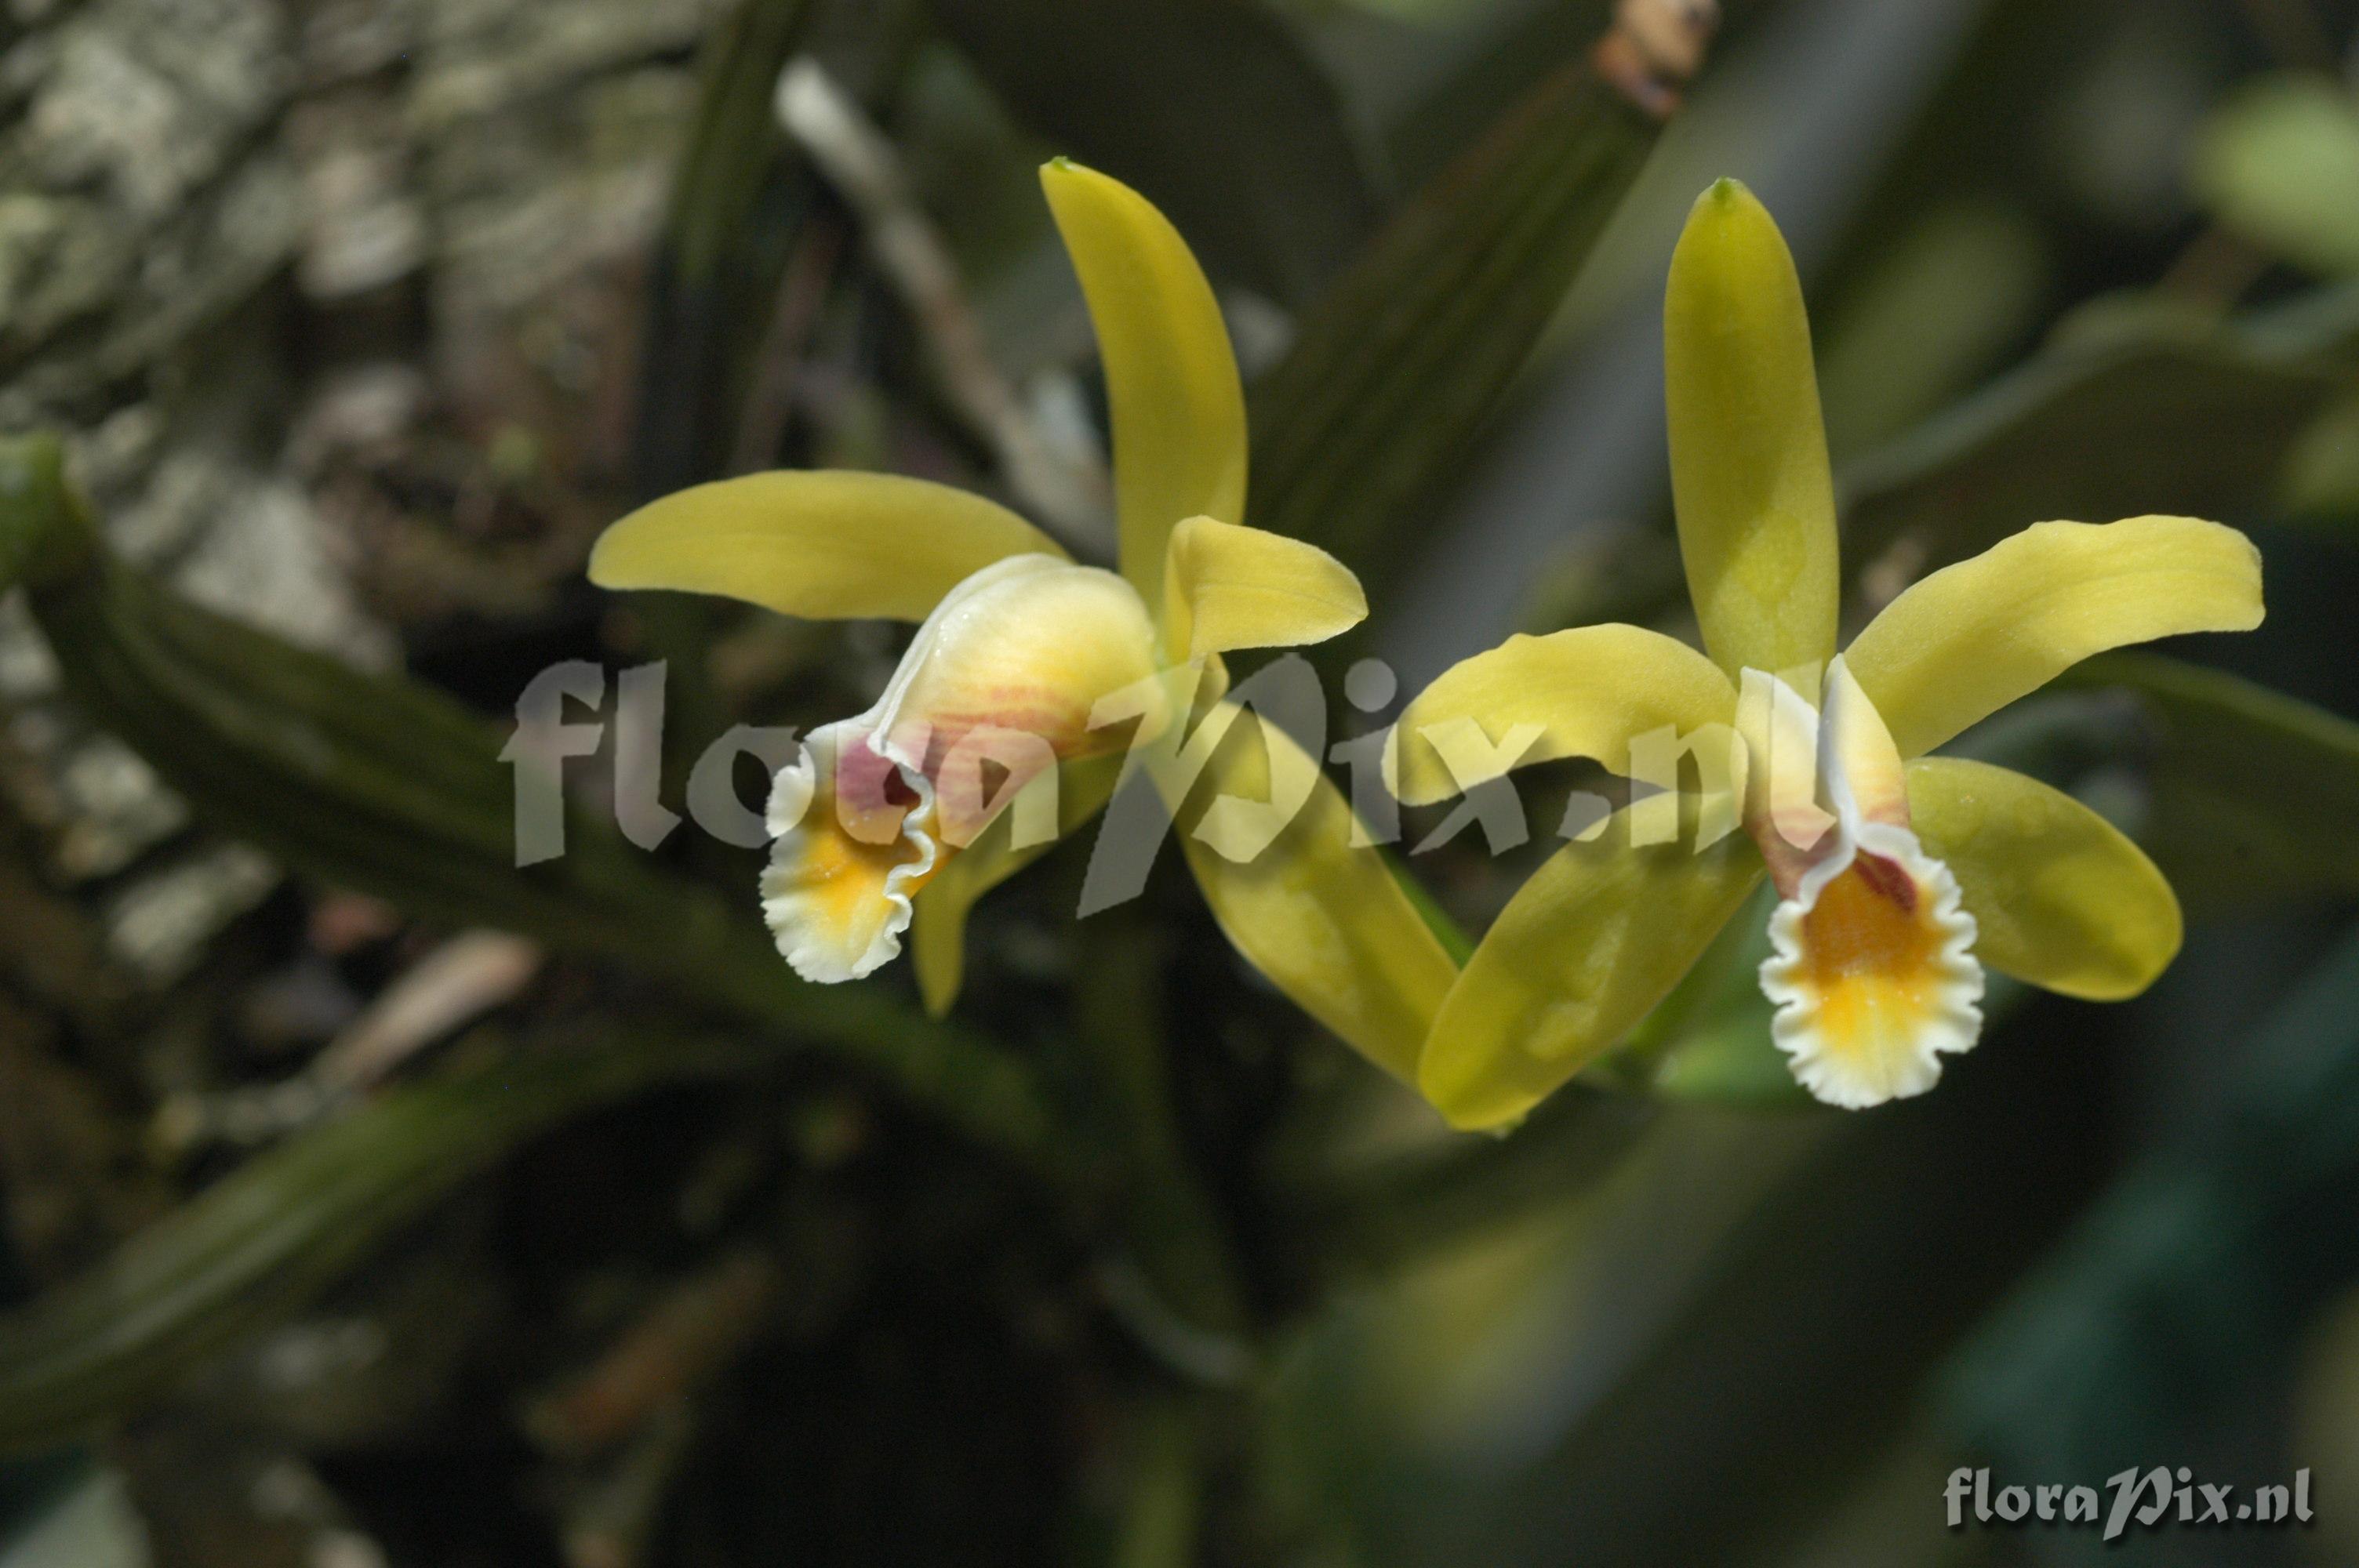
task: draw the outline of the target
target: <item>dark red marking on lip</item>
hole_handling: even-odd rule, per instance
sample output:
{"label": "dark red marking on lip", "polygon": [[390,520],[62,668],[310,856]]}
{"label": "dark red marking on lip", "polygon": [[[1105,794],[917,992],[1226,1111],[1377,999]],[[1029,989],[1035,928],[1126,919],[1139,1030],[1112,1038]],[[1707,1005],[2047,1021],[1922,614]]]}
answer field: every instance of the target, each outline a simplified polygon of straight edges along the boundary
{"label": "dark red marking on lip", "polygon": [[1862,851],[1855,856],[1853,868],[1871,889],[1897,905],[1905,913],[1913,914],[1917,908],[1918,890],[1914,880],[1901,865],[1890,859]]}

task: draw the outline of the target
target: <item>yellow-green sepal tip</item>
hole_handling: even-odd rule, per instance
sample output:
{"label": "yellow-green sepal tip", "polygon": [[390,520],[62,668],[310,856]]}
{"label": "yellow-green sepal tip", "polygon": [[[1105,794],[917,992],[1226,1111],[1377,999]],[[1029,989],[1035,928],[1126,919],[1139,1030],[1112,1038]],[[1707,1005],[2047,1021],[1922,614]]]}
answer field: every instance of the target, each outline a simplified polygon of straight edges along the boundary
{"label": "yellow-green sepal tip", "polygon": [[1749,189],[1723,178],[1697,199],[1671,262],[1665,308],[1666,395],[1674,496],[1683,559],[1708,652],[1733,676],[1745,666],[1779,671],[1824,661],[1833,652],[1840,587],[1834,503],[1806,310],[1793,259],[1773,219]]}

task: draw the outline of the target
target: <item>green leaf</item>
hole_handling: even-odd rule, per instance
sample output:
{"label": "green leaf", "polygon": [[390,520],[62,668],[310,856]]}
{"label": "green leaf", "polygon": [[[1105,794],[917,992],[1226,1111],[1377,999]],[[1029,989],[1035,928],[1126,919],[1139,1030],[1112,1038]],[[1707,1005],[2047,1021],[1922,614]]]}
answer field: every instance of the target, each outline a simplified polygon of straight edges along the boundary
{"label": "green leaf", "polygon": [[493,1051],[458,1073],[394,1090],[361,1109],[259,1155],[134,1237],[103,1263],[0,1319],[0,1454],[42,1449],[83,1435],[164,1394],[208,1357],[250,1333],[290,1317],[373,1252],[388,1234],[527,1140],[567,1119],[663,1085],[751,1073],[780,1059],[763,1041],[736,1037],[636,1034],[541,1049]]}
{"label": "green leaf", "polygon": [[2359,893],[2359,725],[2234,676],[2152,654],[2120,654],[2092,660],[2059,683],[2071,687],[2119,687],[2133,695],[2147,723],[2142,739],[2150,797],[2140,839],[2186,903],[2200,908],[2243,907],[2272,900]]}
{"label": "green leaf", "polygon": [[816,989],[795,979],[777,958],[754,909],[669,871],[626,843],[611,823],[571,813],[564,856],[523,869],[515,865],[514,780],[492,728],[450,698],[410,680],[371,676],[178,599],[108,553],[64,480],[57,441],[35,438],[0,446],[0,557],[34,561],[28,600],[78,704],[141,754],[208,819],[324,881],[368,892],[434,920],[515,929],[563,949],[607,957],[730,1007],[793,1040],[822,1046],[877,1076],[939,1119],[1036,1173],[1066,1181],[1071,1162],[1026,1067],[954,1026],[928,1021],[871,989]]}
{"label": "green leaf", "polygon": [[1945,1415],[1951,1431],[2021,1475],[2087,1479],[2202,1452],[2197,1445],[2223,1423],[2242,1421],[2273,1396],[2262,1383],[2299,1346],[2301,1323],[2359,1267],[2347,1220],[2354,1149],[2359,1149],[2359,937],[2345,937],[2251,1038],[2221,1054],[2231,1069],[2216,1082],[2207,1108],[2121,1176],[2036,1273],[1962,1351],[1943,1379]]}
{"label": "green leaf", "polygon": [[2281,496],[2281,475],[2307,423],[2326,411],[2359,368],[2359,288],[2336,287],[2286,307],[2223,320],[2152,308],[2084,310],[2038,356],[1842,474],[1847,555],[1860,564],[1904,535],[1935,566],[1974,553],[2037,520],[2103,521],[2151,513],[2235,518],[2271,509]]}
{"label": "green leaf", "polygon": [[804,0],[744,0],[711,32],[701,59],[698,104],[674,180],[664,235],[649,281],[634,455],[636,482],[644,498],[719,476],[729,460],[739,426],[737,414],[791,244],[811,196],[809,173],[795,160],[771,105],[780,70],[808,37],[812,6]]}
{"label": "green leaf", "polygon": [[2196,197],[2224,227],[2311,271],[2336,276],[2359,271],[2359,114],[2348,94],[2330,77],[2282,73],[2247,82],[2215,109],[2201,130],[2190,177]]}
{"label": "green leaf", "polygon": [[931,0],[939,22],[1005,99],[1012,114],[1072,157],[1136,187],[1168,214],[1220,277],[1245,284],[1284,304],[1298,305],[1312,296],[1351,255],[1375,222],[1378,210],[1359,137],[1334,87],[1284,24],[1259,0],[1126,0],[1121,5],[1074,5],[1055,0]]}
{"label": "green leaf", "polygon": [[1386,575],[1412,554],[1397,541],[1473,457],[1477,436],[1498,408],[1655,143],[1661,125],[1582,59],[1565,64],[1500,114],[1482,138],[1420,190],[1303,320],[1288,356],[1252,389],[1253,473],[1249,516],[1256,525],[1316,542],[1355,566],[1380,598]]}

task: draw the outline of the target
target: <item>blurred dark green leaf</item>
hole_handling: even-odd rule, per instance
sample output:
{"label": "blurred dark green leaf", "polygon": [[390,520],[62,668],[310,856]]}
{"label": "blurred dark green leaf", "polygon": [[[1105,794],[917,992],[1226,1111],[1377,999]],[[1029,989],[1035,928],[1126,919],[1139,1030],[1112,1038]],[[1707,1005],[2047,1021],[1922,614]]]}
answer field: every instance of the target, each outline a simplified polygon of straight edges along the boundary
{"label": "blurred dark green leaf", "polygon": [[1653,146],[1661,127],[1580,58],[1565,64],[1499,114],[1480,140],[1422,189],[1305,319],[1288,356],[1253,388],[1253,523],[1320,544],[1353,565],[1380,600],[1388,577],[1414,557],[1416,528],[1446,483],[1472,460],[1477,441]]}
{"label": "blurred dark green leaf", "polygon": [[1934,566],[1970,555],[2037,520],[2103,521],[2155,512],[2235,519],[2272,511],[2279,502],[2286,464],[2307,424],[2326,410],[2359,370],[2359,289],[2338,287],[2283,307],[2220,320],[2159,306],[2127,308],[2108,301],[2068,323],[2048,350],[1891,445],[1845,468],[1845,545],[1856,562],[1905,537]]}
{"label": "blurred dark green leaf", "polygon": [[2190,177],[2194,192],[2223,226],[2274,254],[2319,273],[2338,276],[2359,271],[2359,108],[2336,81],[2321,75],[2287,74],[2249,81],[2213,110],[2201,133]]}
{"label": "blurred dark green leaf", "polygon": [[514,929],[572,951],[603,955],[754,1018],[794,1042],[823,1045],[877,1076],[942,1120],[1035,1171],[1063,1180],[1071,1160],[1026,1069],[988,1043],[922,1017],[871,988],[820,991],[794,979],[773,951],[749,896],[739,905],[664,868],[586,813],[571,813],[565,855],[526,868],[516,865],[515,778],[489,726],[449,698],[409,680],[371,676],[178,599],[111,555],[63,477],[56,440],[37,437],[0,448],[0,547],[38,565],[27,579],[33,611],[81,707],[128,743],[214,823],[328,881],[370,892],[432,919]]}
{"label": "blurred dark green leaf", "polygon": [[2185,901],[2200,909],[2254,905],[2277,899],[2359,894],[2359,725],[2239,677],[2154,654],[2123,654],[2091,661],[2064,677],[2068,687],[2117,687],[2132,696],[2146,723],[2136,745],[2144,751],[2150,796],[2141,839]]}
{"label": "blurred dark green leaf", "polygon": [[737,411],[770,310],[793,233],[810,200],[810,188],[792,179],[788,141],[775,121],[771,103],[778,73],[809,34],[812,6],[804,0],[742,0],[705,44],[696,115],[674,181],[664,236],[650,280],[635,445],[636,483],[648,496],[719,476],[737,430]]}
{"label": "blurred dark green leaf", "polygon": [[1933,413],[1990,370],[2033,320],[2049,278],[2043,237],[2029,213],[1995,200],[1962,198],[1935,204],[1869,257],[1821,337],[1817,370],[1830,446],[1837,461],[1887,441]]}
{"label": "blurred dark green leaf", "polygon": [[[1482,1488],[1447,1561],[1539,1563],[1560,1559],[1566,1541],[1582,1541],[1584,1562],[1783,1563],[1839,1497],[1909,1429],[1922,1379],[2049,1235],[2090,1180],[2088,1145],[2074,1134],[2091,1077],[2091,1057],[2018,1036],[1955,1063],[1936,1093],[1864,1115],[1820,1117],[1799,1164],[1782,1165],[1671,1308],[1639,1324],[1615,1324],[1584,1378],[1568,1380],[1560,1430],[1544,1455]],[[1643,1268],[1647,1248],[1625,1260]]]}
{"label": "blurred dark green leaf", "polygon": [[571,1116],[668,1084],[752,1072],[777,1059],[758,1039],[639,1033],[625,1037],[489,1052],[461,1072],[392,1091],[372,1104],[255,1158],[136,1235],[102,1265],[0,1319],[0,1453],[42,1449],[83,1434],[156,1399],[238,1337],[295,1314],[376,1249],[391,1232],[525,1141]]}
{"label": "blurred dark green leaf", "polygon": [[[2020,1476],[2096,1482],[2125,1466],[2200,1462],[2204,1436],[2263,1406],[2257,1380],[2287,1365],[2303,1316],[2359,1271],[2359,1244],[2347,1219],[2359,1180],[2359,938],[2345,938],[2250,1039],[2233,1046],[2234,1066],[2205,1113],[2121,1175],[2056,1252],[1962,1353],[1945,1379],[1944,1404],[1949,1428]],[[2212,1547],[2188,1541],[2189,1561],[2214,1561]]]}
{"label": "blurred dark green leaf", "polygon": [[1163,210],[1219,275],[1293,307],[1311,298],[1354,252],[1380,211],[1359,131],[1337,90],[1282,21],[1257,0],[1126,0],[1120,5],[1064,0],[930,0],[939,21],[1006,99],[1012,113],[1067,154],[1134,185]]}

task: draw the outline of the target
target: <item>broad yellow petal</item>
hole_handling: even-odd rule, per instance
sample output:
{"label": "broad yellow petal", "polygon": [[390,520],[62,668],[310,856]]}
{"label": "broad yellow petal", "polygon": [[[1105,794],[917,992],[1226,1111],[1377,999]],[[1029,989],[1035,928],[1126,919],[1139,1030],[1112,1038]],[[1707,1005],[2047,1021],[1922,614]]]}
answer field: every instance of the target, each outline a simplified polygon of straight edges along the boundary
{"label": "broad yellow petal", "polygon": [[1199,515],[1182,521],[1169,537],[1164,621],[1166,645],[1176,658],[1197,658],[1239,649],[1307,645],[1330,639],[1366,618],[1367,602],[1357,578],[1341,562],[1318,546],[1277,534]]}
{"label": "broad yellow petal", "polygon": [[1595,840],[1571,843],[1544,864],[1501,913],[1445,1000],[1419,1063],[1419,1087],[1454,1125],[1471,1130],[1511,1124],[1620,1039],[1673,989],[1745,900],[1762,873],[1762,861],[1748,841],[1732,837],[1699,852],[1690,835],[1669,843],[1635,845],[1629,810],[1615,813]]}
{"label": "broad yellow petal", "polygon": [[[1230,725],[1204,773],[1202,784],[1179,822],[1187,860],[1219,924],[1240,952],[1299,1007],[1377,1065],[1404,1081],[1416,1082],[1419,1055],[1436,1011],[1459,971],[1374,848],[1353,848],[1355,817],[1341,792],[1282,730],[1224,702],[1205,721]],[[1195,833],[1216,793],[1229,804],[1277,800],[1273,772],[1301,777],[1305,769],[1313,776],[1307,798],[1277,838],[1245,864],[1234,861]]]}
{"label": "broad yellow petal", "polygon": [[1922,757],[1907,767],[1914,828],[1928,851],[1949,864],[1962,887],[1965,907],[1979,927],[1974,951],[1990,968],[2052,991],[2089,1000],[2122,1000],[2142,992],[2172,960],[2182,938],[2180,907],[2168,881],[2139,849],[2097,814],[2059,791],[2009,770],[1960,759]]}
{"label": "broad yellow petal", "polygon": [[[1538,636],[1521,635],[1451,667],[1412,700],[1399,720],[1399,796],[1409,805],[1431,805],[1497,775],[1507,768],[1574,756],[1593,758],[1616,773],[1631,773],[1630,742],[1636,737],[1669,727],[1685,735],[1733,719],[1736,692],[1713,662],[1675,639],[1636,626],[1608,623]],[[1468,745],[1477,735],[1488,744]]]}
{"label": "broad yellow petal", "polygon": [[678,589],[723,595],[810,620],[870,617],[922,621],[954,586],[984,567],[1014,555],[1065,556],[1055,542],[1009,510],[965,491],[906,477],[842,470],[777,470],[699,485],[650,503],[608,527],[593,548],[587,574],[604,588]]}
{"label": "broad yellow petal", "polygon": [[1665,306],[1667,406],[1675,503],[1683,560],[1707,650],[1733,679],[1747,665],[1779,675],[1824,661],[1834,650],[1840,587],[1834,503],[1810,337],[1799,283],[1788,248],[1768,213],[1744,186],[1724,178],[1698,199],[1671,263]]}
{"label": "broad yellow petal", "polygon": [[1183,519],[1201,514],[1234,522],[1244,515],[1247,453],[1245,411],[1239,373],[1214,294],[1184,242],[1164,216],[1139,194],[1107,176],[1060,158],[1040,173],[1048,200],[1079,278],[1096,332],[1108,388],[1122,569],[1150,604],[1159,604],[1168,536]]}
{"label": "broad yellow petal", "polygon": [[1896,598],[1846,650],[1846,660],[1907,757],[1924,754],[1986,716],[2037,689],[2076,663],[2109,649],[2185,633],[2251,630],[2264,617],[2260,555],[2242,534],[2218,524],[2185,517],[2147,516],[2104,524],[2051,522],[2034,524],[1978,556],[1930,575]]}

